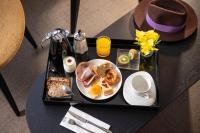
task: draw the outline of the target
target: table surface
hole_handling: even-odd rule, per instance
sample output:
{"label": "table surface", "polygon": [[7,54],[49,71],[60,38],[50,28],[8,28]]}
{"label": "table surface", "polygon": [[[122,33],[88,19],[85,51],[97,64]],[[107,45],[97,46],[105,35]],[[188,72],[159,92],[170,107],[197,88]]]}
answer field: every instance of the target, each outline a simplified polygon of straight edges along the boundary
{"label": "table surface", "polygon": [[[112,125],[111,130],[115,133],[128,132],[135,132],[142,127],[155,116],[159,114],[159,112],[166,108],[170,104],[200,78],[200,46],[199,31],[196,31],[193,35],[186,39],[175,43],[162,42],[159,47],[159,53],[160,89],[159,87],[160,95],[160,102],[161,106],[159,110],[132,109],[122,108],[106,108],[95,106],[96,107],[81,106],[77,106],[77,108],[86,112]],[[60,126],[59,125],[60,122],[70,106],[54,105],[45,105],[42,100],[43,87],[45,75],[43,73],[36,81],[33,85],[29,94],[26,109],[26,115],[28,124],[30,129],[33,133],[44,132],[52,133],[57,132],[72,132],[67,129]],[[106,35],[112,38],[129,39],[133,39],[133,34],[134,28],[132,14],[133,11],[131,11],[101,32],[96,36],[102,35]],[[193,7],[197,15],[199,21],[200,15],[200,9],[198,4],[196,4],[197,0],[190,0],[186,1]]]}
{"label": "table surface", "polygon": [[23,41],[25,26],[25,18],[23,8],[21,4],[20,0],[2,0],[0,6],[0,47],[0,69],[2,68],[15,56],[21,45],[22,39]]}

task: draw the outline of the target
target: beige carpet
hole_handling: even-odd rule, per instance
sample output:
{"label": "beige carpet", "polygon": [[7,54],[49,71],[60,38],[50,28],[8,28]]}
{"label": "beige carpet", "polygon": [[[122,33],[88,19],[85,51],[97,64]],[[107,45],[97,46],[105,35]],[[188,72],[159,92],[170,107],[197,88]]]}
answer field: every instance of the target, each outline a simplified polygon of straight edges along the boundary
{"label": "beige carpet", "polygon": [[[48,47],[35,51],[26,39],[24,39],[23,44],[21,48],[16,56],[6,67],[2,72],[20,109],[24,109],[26,104],[27,95],[30,87],[39,74],[45,71],[46,62],[47,58]],[[70,25],[70,6],[70,0],[22,0],[26,16],[26,23],[34,37],[37,43],[39,44],[44,34],[49,31],[57,27],[63,27],[69,29]],[[88,37],[94,36],[102,30],[127,13],[134,8],[137,4],[137,0],[81,0],[77,27],[82,29],[86,32]],[[170,126],[181,126],[178,131],[182,132],[187,129],[187,131],[199,132],[200,130],[199,124],[200,116],[199,117],[200,103],[197,99],[199,99],[200,93],[199,86],[200,88],[200,82],[197,82],[188,93],[186,93],[177,100],[174,104],[169,107],[163,112],[168,119],[170,118],[172,121],[169,120],[166,122],[171,124],[165,124],[164,117],[162,120],[158,119],[153,120],[153,122],[149,124],[142,130],[139,132],[150,132],[152,127],[159,126],[159,130],[154,129],[153,131],[158,132],[162,129],[167,132],[168,131],[176,132],[176,130],[173,130],[167,127]],[[0,133],[26,133],[30,132],[27,125],[25,116],[21,117],[16,117],[0,90]],[[180,115],[173,115],[172,111],[180,110],[176,107],[182,107]],[[186,121],[186,123],[190,127],[185,127],[181,125],[181,121]],[[182,116],[187,115],[191,117],[188,119]],[[177,123],[173,123],[173,121],[178,119],[179,121],[174,121]],[[159,124],[159,123],[163,124],[160,127]],[[183,113],[185,109],[187,112]]]}

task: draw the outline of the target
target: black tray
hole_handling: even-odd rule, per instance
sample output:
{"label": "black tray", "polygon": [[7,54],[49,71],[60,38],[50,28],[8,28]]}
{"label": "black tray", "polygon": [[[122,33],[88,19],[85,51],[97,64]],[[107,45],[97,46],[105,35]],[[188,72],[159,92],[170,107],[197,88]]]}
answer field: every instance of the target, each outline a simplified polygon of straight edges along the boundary
{"label": "black tray", "polygon": [[[146,71],[150,73],[154,80],[156,87],[156,91],[157,95],[155,103],[151,106],[137,106],[129,105],[125,100],[123,96],[123,88],[124,82],[128,76],[137,71],[133,70],[130,70],[120,69],[123,78],[122,85],[120,89],[116,95],[109,99],[101,101],[96,101],[89,99],[80,93],[78,88],[76,84],[76,80],[75,75],[74,73],[67,76],[69,76],[73,78],[73,82],[72,86],[74,95],[72,99],[54,99],[48,96],[47,91],[46,83],[49,76],[66,76],[64,72],[63,65],[61,61],[56,62],[56,70],[57,68],[56,74],[51,72],[49,69],[51,65],[55,67],[55,64],[52,64],[51,59],[50,51],[49,50],[49,55],[47,63],[46,75],[45,80],[44,86],[43,99],[44,103],[49,104],[70,104],[89,105],[95,105],[112,106],[133,107],[138,107],[153,108],[157,108],[160,106],[159,99],[159,83],[158,62],[158,54],[156,51],[151,57],[147,58],[140,57],[140,70]],[[116,63],[117,51],[118,48],[123,49],[128,49],[132,48],[139,49],[139,47],[134,44],[133,45],[133,40],[125,40],[113,39],[111,40],[112,44],[111,47],[112,47],[110,56],[105,59],[109,60],[115,64]],[[89,49],[88,51],[89,59],[95,59],[99,58],[96,54],[96,38],[87,38],[87,41]],[[74,39],[70,37],[68,38],[72,45]],[[102,58],[100,59],[104,59],[106,58]],[[52,45],[51,42],[50,45]]]}

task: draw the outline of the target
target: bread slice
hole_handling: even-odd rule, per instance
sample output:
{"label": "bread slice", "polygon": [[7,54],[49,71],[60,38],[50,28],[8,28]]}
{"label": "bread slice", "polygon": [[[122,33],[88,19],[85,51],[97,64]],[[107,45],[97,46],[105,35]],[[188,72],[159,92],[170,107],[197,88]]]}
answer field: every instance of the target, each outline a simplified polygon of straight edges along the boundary
{"label": "bread slice", "polygon": [[51,97],[56,97],[56,98],[68,96],[68,94],[63,90],[63,86],[69,86],[70,89],[71,87],[71,82],[70,78],[62,77],[49,77],[47,81],[47,82],[48,95]]}

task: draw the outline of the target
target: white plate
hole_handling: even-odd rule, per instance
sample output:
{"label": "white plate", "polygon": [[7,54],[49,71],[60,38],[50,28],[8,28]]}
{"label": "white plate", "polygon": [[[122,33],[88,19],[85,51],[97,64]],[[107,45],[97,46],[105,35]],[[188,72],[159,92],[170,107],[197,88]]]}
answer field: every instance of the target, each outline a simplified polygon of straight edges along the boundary
{"label": "white plate", "polygon": [[94,59],[89,61],[88,61],[91,66],[96,66],[100,65],[104,63],[108,63],[112,64],[112,65],[118,73],[119,77],[120,75],[120,79],[119,83],[116,83],[118,84],[112,86],[114,90],[114,93],[110,95],[106,96],[103,95],[103,91],[101,95],[102,96],[100,96],[96,98],[95,99],[91,97],[88,93],[89,89],[91,86],[85,87],[76,77],[76,82],[79,90],[83,95],[91,99],[96,100],[104,100],[109,98],[115,95],[119,90],[121,86],[122,82],[122,76],[120,71],[116,65],[111,62],[107,60],[101,59]]}
{"label": "white plate", "polygon": [[[123,95],[125,100],[128,104],[133,105],[150,106],[154,104],[156,99],[156,89],[154,81],[151,75],[148,73],[144,71],[140,71],[135,73],[134,73],[127,78],[124,84],[123,91]],[[136,95],[132,89],[134,88],[131,87],[131,83],[132,79],[135,75],[139,75],[147,77],[149,80],[150,78],[151,84],[151,88],[149,92],[148,93],[150,97],[148,98],[146,98],[137,94]]]}

